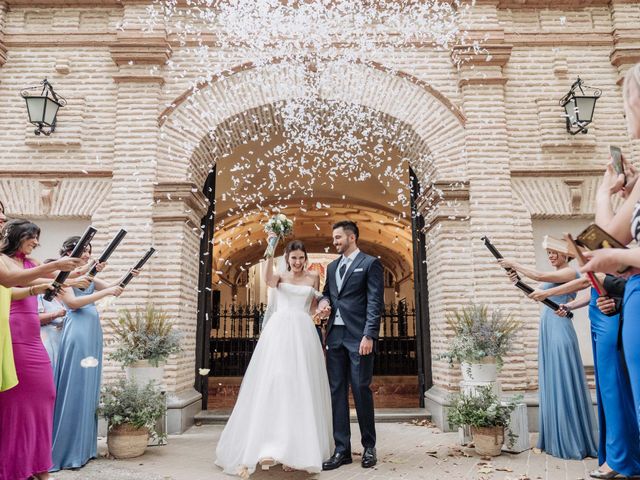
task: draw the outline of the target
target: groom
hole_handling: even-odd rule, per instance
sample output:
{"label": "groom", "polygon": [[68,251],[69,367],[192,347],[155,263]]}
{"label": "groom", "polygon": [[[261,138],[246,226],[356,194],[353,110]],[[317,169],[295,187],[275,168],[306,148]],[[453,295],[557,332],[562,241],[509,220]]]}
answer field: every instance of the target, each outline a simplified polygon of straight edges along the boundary
{"label": "groom", "polygon": [[356,222],[342,221],[333,225],[333,243],[340,257],[328,265],[326,284],[318,308],[319,313],[330,318],[327,325],[326,344],[327,352],[326,361],[332,400],[333,422],[333,432],[335,443],[335,452],[323,465],[323,470],[331,470],[352,462],[350,439],[350,421],[348,395],[349,382],[355,403],[364,451],[362,457],[362,468],[372,468],[377,462],[375,446],[376,441],[373,396],[370,386],[373,374],[374,360],[373,356],[374,344],[378,337],[384,302],[383,268],[379,259],[363,253],[357,247],[359,232]]}

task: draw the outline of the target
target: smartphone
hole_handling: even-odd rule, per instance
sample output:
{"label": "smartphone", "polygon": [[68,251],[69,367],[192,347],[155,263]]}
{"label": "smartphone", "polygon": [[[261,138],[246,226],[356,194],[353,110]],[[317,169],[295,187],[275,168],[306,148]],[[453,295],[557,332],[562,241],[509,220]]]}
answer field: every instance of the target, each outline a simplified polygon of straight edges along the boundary
{"label": "smartphone", "polygon": [[615,171],[617,175],[621,175],[621,174],[625,176],[625,185],[626,183],[626,175],[624,170],[624,166],[622,160],[622,155],[620,147],[610,145],[610,154],[612,159],[614,171]]}
{"label": "smartphone", "polygon": [[[590,250],[595,250],[603,248],[628,248],[609,234],[596,224],[591,224],[577,236],[575,240],[577,244],[587,248]],[[623,273],[630,267],[626,266],[622,266],[618,271],[618,273]]]}

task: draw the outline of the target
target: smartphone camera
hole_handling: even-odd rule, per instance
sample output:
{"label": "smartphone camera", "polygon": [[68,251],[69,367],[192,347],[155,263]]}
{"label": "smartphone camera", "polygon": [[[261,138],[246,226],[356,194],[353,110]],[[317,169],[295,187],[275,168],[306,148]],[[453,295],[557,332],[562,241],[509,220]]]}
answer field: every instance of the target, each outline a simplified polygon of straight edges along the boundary
{"label": "smartphone camera", "polygon": [[621,149],[616,146],[610,146],[610,153],[612,160],[614,170],[617,175],[625,175],[625,186],[626,184],[626,176],[622,160],[622,156]]}

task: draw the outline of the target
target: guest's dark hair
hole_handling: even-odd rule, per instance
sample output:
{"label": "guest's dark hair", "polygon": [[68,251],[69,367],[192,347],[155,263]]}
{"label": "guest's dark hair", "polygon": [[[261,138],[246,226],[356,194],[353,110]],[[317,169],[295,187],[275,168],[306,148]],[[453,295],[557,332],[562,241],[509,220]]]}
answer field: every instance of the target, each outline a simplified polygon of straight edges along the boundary
{"label": "guest's dark hair", "polygon": [[[79,236],[73,236],[68,238],[64,241],[60,250],[60,256],[69,256],[79,241],[81,237]],[[88,246],[90,254],[91,252],[91,243]]]}
{"label": "guest's dark hair", "polygon": [[359,230],[356,223],[352,221],[346,220],[335,223],[333,226],[333,230],[340,228],[342,228],[345,232],[349,232],[354,234],[357,242],[359,235]]}
{"label": "guest's dark hair", "polygon": [[289,256],[291,252],[299,250],[303,252],[305,257],[305,261],[308,260],[308,255],[305,246],[303,242],[299,240],[294,240],[289,242],[285,248],[285,259],[287,267],[287,270],[291,270],[289,262]]}
{"label": "guest's dark hair", "polygon": [[15,219],[10,221],[4,226],[3,231],[2,243],[0,245],[0,253],[10,256],[15,255],[24,241],[34,238],[39,239],[40,233],[40,228],[35,224],[27,220],[21,219]]}
{"label": "guest's dark hair", "polygon": [[0,213],[5,213],[5,207],[1,200],[0,203]]}

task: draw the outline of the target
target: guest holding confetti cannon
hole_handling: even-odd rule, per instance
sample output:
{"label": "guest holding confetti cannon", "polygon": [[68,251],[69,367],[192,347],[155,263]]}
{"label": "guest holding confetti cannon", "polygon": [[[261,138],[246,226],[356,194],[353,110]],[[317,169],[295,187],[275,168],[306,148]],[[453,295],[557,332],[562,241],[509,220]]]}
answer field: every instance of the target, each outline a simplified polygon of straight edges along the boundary
{"label": "guest holding confetti cannon", "polygon": [[[541,314],[539,340],[539,435],[538,448],[556,457],[567,459],[578,459],[597,456],[596,439],[596,427],[591,400],[580,355],[577,336],[572,321],[568,318],[563,318],[549,308],[544,307]],[[514,270],[510,275],[513,281],[517,272],[535,280],[544,282],[542,288],[546,290],[576,279],[579,275],[569,264],[570,258],[565,243],[545,237],[543,246],[547,251],[549,261],[555,270],[548,273],[529,268],[509,259],[498,260],[502,267]],[[576,294],[565,294],[550,297],[556,303],[565,304],[574,299]]]}
{"label": "guest holding confetti cannon", "polygon": [[[119,296],[124,289],[117,284],[109,285],[98,278],[93,278],[92,283],[83,291],[77,287],[61,289],[60,297],[67,309],[67,313],[54,374],[57,395],[53,423],[53,466],[50,471],[57,471],[61,469],[82,467],[91,459],[97,457],[97,413],[102,367],[103,339],[99,316],[94,302],[110,295]],[[80,238],[75,236],[64,241],[60,255],[70,255]],[[91,253],[90,244],[81,257],[84,263],[88,264]],[[98,271],[102,270],[106,264],[98,264]]]}

